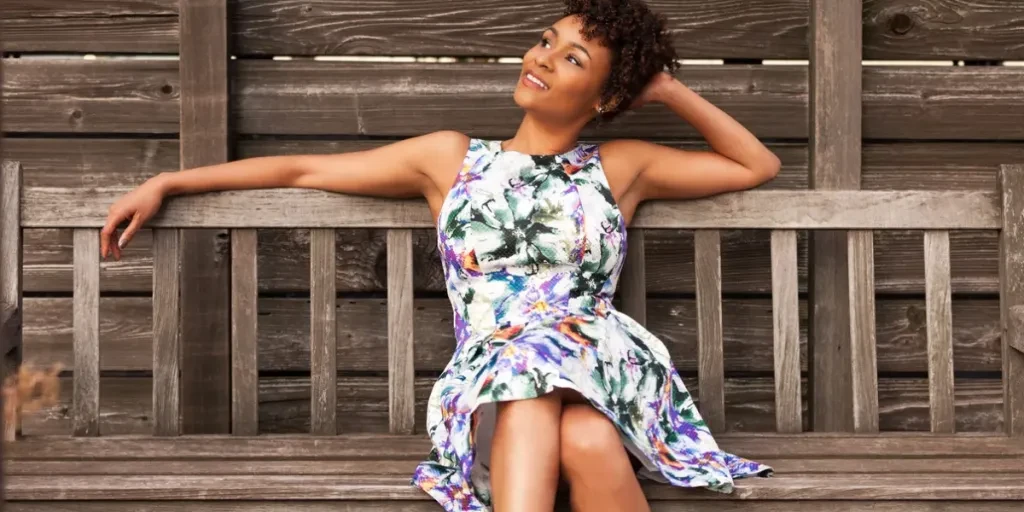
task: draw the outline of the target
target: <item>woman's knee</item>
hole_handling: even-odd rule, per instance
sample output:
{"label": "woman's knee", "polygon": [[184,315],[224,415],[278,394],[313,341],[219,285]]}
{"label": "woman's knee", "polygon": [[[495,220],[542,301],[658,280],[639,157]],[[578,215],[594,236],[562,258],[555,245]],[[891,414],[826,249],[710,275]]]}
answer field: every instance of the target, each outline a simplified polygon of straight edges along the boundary
{"label": "woman's knee", "polygon": [[621,456],[625,455],[617,428],[609,419],[590,405],[572,404],[564,406],[560,423],[560,455],[563,465],[567,471],[572,472],[574,468],[586,467],[597,459],[604,459],[610,456]]}

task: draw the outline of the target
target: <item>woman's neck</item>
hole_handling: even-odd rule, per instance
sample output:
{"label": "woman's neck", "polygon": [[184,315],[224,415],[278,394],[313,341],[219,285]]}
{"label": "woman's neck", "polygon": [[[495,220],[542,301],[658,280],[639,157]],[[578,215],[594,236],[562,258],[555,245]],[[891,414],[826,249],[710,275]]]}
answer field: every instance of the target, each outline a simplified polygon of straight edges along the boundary
{"label": "woman's neck", "polygon": [[523,119],[516,133],[513,137],[502,142],[502,149],[514,151],[525,154],[536,155],[556,155],[564,153],[576,146],[580,129],[568,126],[543,122],[528,114]]}

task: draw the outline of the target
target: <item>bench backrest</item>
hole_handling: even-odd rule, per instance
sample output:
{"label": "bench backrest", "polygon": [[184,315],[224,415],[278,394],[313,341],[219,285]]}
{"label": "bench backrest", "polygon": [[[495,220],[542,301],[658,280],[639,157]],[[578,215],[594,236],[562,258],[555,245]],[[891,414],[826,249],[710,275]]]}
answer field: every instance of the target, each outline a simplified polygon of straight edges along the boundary
{"label": "bench backrest", "polygon": [[[949,232],[953,230],[983,230],[999,232],[1000,309],[1005,432],[1014,436],[1024,435],[1024,166],[1002,166],[998,191],[794,191],[756,190],[691,201],[660,201],[643,204],[635,215],[621,290],[622,310],[644,323],[646,299],[642,237],[646,229],[694,229],[697,303],[699,407],[713,431],[725,424],[720,229],[770,229],[776,431],[801,432],[802,420],[797,271],[797,230],[848,230],[849,323],[855,431],[877,432],[879,420],[875,334],[873,232],[880,230],[919,230],[924,232],[929,397],[932,432],[947,433],[954,431],[954,389]],[[149,225],[154,229],[153,262],[153,418],[155,435],[177,435],[180,431],[179,382],[180,359],[178,308],[180,251],[178,230],[215,227],[231,229],[232,432],[239,435],[256,434],[258,418],[256,229],[264,228],[310,228],[310,274],[311,434],[332,435],[337,432],[335,228],[387,228],[388,394],[389,430],[393,433],[415,432],[412,229],[434,227],[423,201],[378,199],[304,190],[260,190],[170,198]],[[74,353],[73,434],[80,436],[99,434],[99,234],[110,203],[128,189],[22,187],[18,162],[3,162],[0,229],[0,288],[3,307],[0,328],[5,346],[21,342],[21,229],[26,228],[64,228],[74,230],[73,349]]]}

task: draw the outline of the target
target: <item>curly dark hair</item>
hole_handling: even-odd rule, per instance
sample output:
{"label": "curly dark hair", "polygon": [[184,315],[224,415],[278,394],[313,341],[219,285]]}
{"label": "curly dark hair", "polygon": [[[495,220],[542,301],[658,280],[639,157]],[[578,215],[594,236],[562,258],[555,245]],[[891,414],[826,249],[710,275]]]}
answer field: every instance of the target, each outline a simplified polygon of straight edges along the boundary
{"label": "curly dark hair", "polygon": [[675,72],[679,66],[675,50],[663,16],[653,11],[641,0],[566,0],[565,16],[576,15],[581,17],[584,38],[590,40],[596,37],[611,50],[612,56],[611,70],[602,95],[602,103],[607,103],[617,98],[618,102],[614,107],[598,115],[597,122],[607,122],[626,111],[654,75],[662,71]]}

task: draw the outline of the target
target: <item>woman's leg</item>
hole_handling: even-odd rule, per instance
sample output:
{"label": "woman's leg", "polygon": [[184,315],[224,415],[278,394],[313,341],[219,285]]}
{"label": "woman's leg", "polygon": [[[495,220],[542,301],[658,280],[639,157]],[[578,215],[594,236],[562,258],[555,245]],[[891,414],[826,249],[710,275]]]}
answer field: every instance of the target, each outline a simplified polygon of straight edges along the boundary
{"label": "woman's leg", "polygon": [[589,405],[575,403],[565,405],[561,416],[560,431],[560,459],[562,475],[569,483],[571,504],[574,511],[597,512],[646,512],[650,510],[616,427],[601,413]]}
{"label": "woman's leg", "polygon": [[498,402],[491,450],[490,475],[493,508],[495,512],[526,512],[549,511],[553,509],[559,478],[559,430],[563,392],[557,391],[537,398],[502,402]]}

